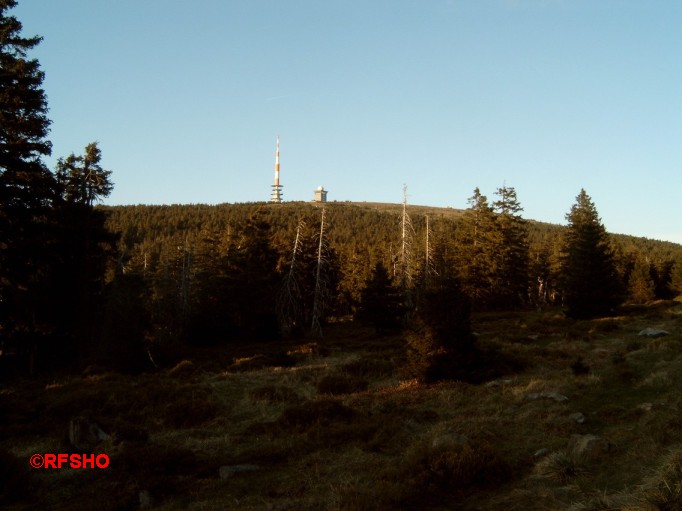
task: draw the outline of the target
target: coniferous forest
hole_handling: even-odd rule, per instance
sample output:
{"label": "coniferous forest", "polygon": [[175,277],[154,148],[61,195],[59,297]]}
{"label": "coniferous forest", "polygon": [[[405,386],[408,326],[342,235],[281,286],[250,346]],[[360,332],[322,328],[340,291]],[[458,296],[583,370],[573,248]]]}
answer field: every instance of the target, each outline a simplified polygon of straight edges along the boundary
{"label": "coniferous forest", "polygon": [[[660,482],[679,475],[680,449],[650,468],[658,479],[647,479],[627,462],[653,450],[674,447],[682,422],[680,399],[673,396],[682,361],[679,333],[655,330],[647,344],[629,331],[650,321],[677,328],[682,285],[682,245],[608,232],[587,190],[577,190],[574,204],[566,204],[566,226],[526,219],[514,187],[472,191],[465,210],[398,203],[271,203],[102,206],[113,189],[117,169],[106,169],[97,141],[87,145],[81,154],[63,155],[52,170],[44,162],[51,153],[49,111],[39,62],[29,56],[41,37],[24,37],[20,22],[10,14],[16,0],[0,0],[0,433],[0,506],[61,508],[79,494],[82,509],[188,509],[194,501],[201,508],[284,509],[559,509],[579,501],[582,509],[636,509],[616,502],[646,502],[650,509],[680,509],[679,484],[667,492]],[[88,477],[91,486],[26,470],[30,453],[107,450],[112,470]],[[616,438],[588,455],[564,439],[588,432]],[[601,461],[604,454],[618,457],[623,472],[614,475]],[[76,424],[88,424],[89,437],[78,436]],[[620,491],[635,481],[641,485],[626,495]],[[102,492],[119,496],[104,505]]]}
{"label": "coniferous forest", "polygon": [[[137,336],[158,343],[168,342],[210,345],[293,336],[323,336],[325,322],[356,319],[373,321],[363,305],[371,288],[376,293],[377,264],[388,283],[372,301],[395,302],[396,324],[408,322],[421,294],[445,282],[456,283],[473,311],[523,310],[528,308],[559,307],[576,318],[613,314],[618,304],[676,297],[675,265],[682,255],[682,248],[676,244],[607,233],[589,196],[582,190],[567,215],[569,225],[564,227],[525,220],[513,187],[498,188],[492,201],[475,189],[466,211],[405,205],[337,203],[315,204],[311,203],[98,207],[107,217],[107,228],[119,235],[117,258],[111,271],[115,282],[137,282],[137,301],[145,312],[136,316],[139,321]],[[651,291],[647,295],[638,291],[642,286]]]}
{"label": "coniferous forest", "polygon": [[558,306],[573,318],[611,314],[621,302],[672,298],[678,293],[682,249],[676,244],[608,234],[589,195],[582,189],[568,215],[566,228],[525,220],[514,187],[502,186],[489,198],[475,188],[465,211],[401,205],[329,203],[137,206],[115,207],[96,206],[113,191],[112,171],[101,167],[102,154],[95,141],[84,148],[84,154],[60,157],[54,170],[47,169],[42,159],[50,154],[48,107],[39,62],[28,55],[41,39],[21,36],[21,24],[7,12],[17,3],[9,0],[2,3],[2,135],[0,149],[0,284],[2,315],[2,353],[15,355],[12,365],[19,373],[81,368],[90,363],[111,364],[122,369],[141,370],[154,361],[153,350],[166,345],[212,346],[253,340],[266,341],[288,336],[323,336],[325,322],[363,318],[374,321],[361,299],[376,283],[378,268],[385,268],[391,284],[373,302],[396,301],[394,322],[404,327],[419,313],[419,298],[447,282],[474,311],[503,310]]}

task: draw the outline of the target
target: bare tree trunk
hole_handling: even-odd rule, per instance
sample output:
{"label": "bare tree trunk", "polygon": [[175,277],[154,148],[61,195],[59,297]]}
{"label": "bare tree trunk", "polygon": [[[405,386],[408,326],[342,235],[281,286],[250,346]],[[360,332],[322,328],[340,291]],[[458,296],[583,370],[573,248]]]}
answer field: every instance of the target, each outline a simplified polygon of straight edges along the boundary
{"label": "bare tree trunk", "polygon": [[297,257],[301,254],[302,238],[302,232],[305,226],[305,221],[301,218],[297,226],[293,249],[289,267],[289,271],[285,277],[278,301],[278,316],[283,333],[289,334],[296,325],[300,317],[300,289],[298,281],[298,274]]}
{"label": "bare tree trunk", "polygon": [[412,266],[412,242],[414,234],[414,229],[407,211],[407,185],[403,185],[403,209],[401,221],[401,248],[398,281],[406,299],[407,305],[410,305],[411,300],[410,293],[413,283]]}
{"label": "bare tree trunk", "polygon": [[325,233],[325,215],[326,211],[324,207],[322,211],[319,237],[317,257],[314,298],[313,305],[311,329],[311,334],[322,337],[322,332],[320,320],[323,313],[326,285],[325,287],[323,267],[328,262],[324,256],[324,250],[326,246]]}

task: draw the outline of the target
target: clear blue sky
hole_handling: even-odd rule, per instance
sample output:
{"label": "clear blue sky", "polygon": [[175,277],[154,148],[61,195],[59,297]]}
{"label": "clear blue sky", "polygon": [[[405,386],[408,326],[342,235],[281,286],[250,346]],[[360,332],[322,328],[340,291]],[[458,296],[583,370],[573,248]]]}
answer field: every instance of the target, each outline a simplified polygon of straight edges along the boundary
{"label": "clear blue sky", "polygon": [[24,25],[24,35],[41,35],[45,39],[33,54],[42,63],[52,122],[53,159],[82,151],[88,142],[99,140],[104,167],[113,171],[114,190],[107,204],[214,203],[268,200],[274,175],[275,138],[281,136],[281,177],[285,200],[310,200],[319,184],[329,190],[329,200],[401,202],[403,182],[408,185],[409,203],[463,208],[477,185],[491,200],[496,187],[514,186],[528,218],[562,224],[581,187],[591,195],[608,231],[682,242],[682,2],[669,0],[222,0],[21,0],[13,12]]}

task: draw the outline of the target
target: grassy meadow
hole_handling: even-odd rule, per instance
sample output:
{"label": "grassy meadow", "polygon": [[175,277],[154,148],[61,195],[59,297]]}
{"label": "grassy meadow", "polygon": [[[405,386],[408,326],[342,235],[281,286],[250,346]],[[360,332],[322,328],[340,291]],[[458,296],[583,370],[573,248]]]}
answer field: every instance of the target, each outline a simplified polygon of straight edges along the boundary
{"label": "grassy meadow", "polygon": [[[558,311],[477,314],[472,319],[479,344],[504,371],[493,379],[477,384],[454,382],[426,385],[402,377],[406,343],[400,335],[379,336],[355,323],[328,324],[324,339],[197,350],[155,372],[132,376],[91,369],[80,376],[5,383],[0,388],[0,492],[2,509],[99,510],[383,510],[396,509],[471,510],[682,510],[682,315],[682,302],[667,301],[623,310],[618,317],[585,321],[568,320]],[[110,437],[92,450],[110,455],[110,467],[101,470],[31,469],[28,461],[33,453],[74,452],[67,439],[70,418],[88,416]],[[597,449],[580,451],[573,448],[578,434],[600,438]],[[666,329],[671,335],[657,338],[639,337],[638,332],[647,327]]]}

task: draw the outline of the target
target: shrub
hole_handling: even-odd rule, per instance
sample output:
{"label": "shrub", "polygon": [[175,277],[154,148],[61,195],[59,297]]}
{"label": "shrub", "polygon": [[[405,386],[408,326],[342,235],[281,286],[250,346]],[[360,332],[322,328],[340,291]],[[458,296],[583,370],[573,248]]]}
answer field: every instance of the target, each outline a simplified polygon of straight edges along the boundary
{"label": "shrub", "polygon": [[394,369],[394,365],[390,360],[371,358],[363,358],[348,363],[341,366],[340,370],[344,373],[368,379],[388,377],[392,375]]}
{"label": "shrub", "polygon": [[414,377],[426,382],[433,382],[448,379],[458,379],[458,371],[462,366],[462,358],[472,352],[474,340],[470,327],[470,309],[468,299],[462,292],[456,279],[445,279],[420,296],[411,326],[406,336],[408,343],[408,361],[406,369],[407,375]]}
{"label": "shrub", "polygon": [[563,484],[567,483],[585,472],[578,462],[575,457],[570,455],[563,451],[558,451],[551,453],[541,460],[535,467],[535,471],[538,476],[544,478]]}
{"label": "shrub", "polygon": [[166,404],[163,411],[164,415],[164,423],[170,427],[179,428],[186,428],[198,426],[218,416],[220,409],[215,400],[208,392],[203,389],[194,389],[190,387],[183,387],[178,389],[173,396],[172,400]]}
{"label": "shrub", "polygon": [[584,363],[582,357],[578,357],[575,361],[571,366],[572,373],[576,376],[580,376],[585,375],[590,373],[590,367]]}
{"label": "shrub", "polygon": [[343,374],[332,374],[323,377],[317,384],[317,389],[320,394],[341,395],[364,391],[368,389],[368,384],[366,380]]}
{"label": "shrub", "polygon": [[656,470],[643,484],[641,490],[642,497],[644,501],[654,507],[654,509],[667,510],[673,510],[682,509],[682,451],[676,449],[663,456],[660,465]]}
{"label": "shrub", "polygon": [[416,486],[415,491],[427,491],[431,489],[448,490],[462,490],[472,487],[479,487],[499,484],[508,481],[511,475],[510,466],[498,455],[493,446],[485,441],[480,441],[473,445],[469,442],[457,443],[451,443],[435,447],[428,443],[422,441],[414,445],[407,454],[401,470],[403,477],[411,479]]}
{"label": "shrub", "polygon": [[270,403],[298,403],[303,399],[296,391],[289,387],[272,385],[266,385],[252,389],[249,393],[249,396],[252,401],[262,401]]}
{"label": "shrub", "polygon": [[299,405],[295,405],[284,410],[282,414],[276,422],[276,425],[287,430],[305,431],[317,424],[328,425],[334,422],[347,422],[354,418],[356,414],[354,410],[346,406],[335,400],[326,399],[324,400],[309,401]]}
{"label": "shrub", "polygon": [[0,448],[0,503],[18,500],[26,490],[29,479],[28,462],[20,460],[10,452],[4,449]]}

